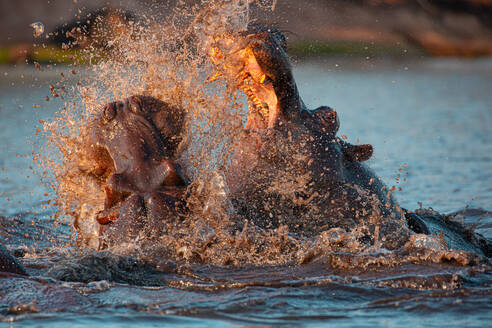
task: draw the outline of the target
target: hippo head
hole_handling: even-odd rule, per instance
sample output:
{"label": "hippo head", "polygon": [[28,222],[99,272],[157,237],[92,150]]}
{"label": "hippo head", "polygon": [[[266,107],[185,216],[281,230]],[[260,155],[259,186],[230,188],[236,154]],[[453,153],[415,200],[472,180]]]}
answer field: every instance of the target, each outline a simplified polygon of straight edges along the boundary
{"label": "hippo head", "polygon": [[[90,156],[94,167],[88,173],[99,178],[106,194],[105,211],[109,211],[122,205],[131,196],[135,196],[139,199],[146,199],[156,192],[163,192],[174,193],[169,190],[186,185],[186,180],[183,176],[178,165],[173,161],[180,139],[180,135],[184,120],[184,111],[176,109],[165,103],[152,97],[142,96],[132,96],[122,101],[113,102],[104,106],[92,121],[88,141]],[[99,223],[106,223],[109,214],[100,215]]]}
{"label": "hippo head", "polygon": [[[231,36],[218,39],[216,48],[212,48],[211,59],[218,66],[218,71],[245,93],[248,99],[249,113],[246,125],[237,147],[232,152],[231,160],[225,175],[236,209],[261,226],[286,224],[294,230],[301,231],[316,230],[316,218],[322,218],[320,225],[326,225],[325,218],[340,214],[344,217],[360,217],[356,212],[365,211],[372,193],[372,177],[360,163],[370,158],[372,154],[372,145],[351,145],[336,136],[340,124],[336,111],[326,106],[311,110],[306,108],[299,95],[289,58],[286,52],[286,39],[280,31],[272,27],[250,26],[246,30]],[[360,196],[356,189],[368,191],[366,196]],[[311,219],[303,220],[307,212],[312,212]],[[226,58],[226,63],[222,68],[221,58]]]}
{"label": "hippo head", "polygon": [[172,157],[181,139],[179,135],[184,121],[184,113],[155,98],[146,96],[132,96],[122,101],[118,101],[106,104],[96,116],[91,129],[92,133],[90,137],[92,147],[105,147],[110,154],[118,172],[132,166],[132,160],[147,160],[153,162],[159,161],[164,157]]}

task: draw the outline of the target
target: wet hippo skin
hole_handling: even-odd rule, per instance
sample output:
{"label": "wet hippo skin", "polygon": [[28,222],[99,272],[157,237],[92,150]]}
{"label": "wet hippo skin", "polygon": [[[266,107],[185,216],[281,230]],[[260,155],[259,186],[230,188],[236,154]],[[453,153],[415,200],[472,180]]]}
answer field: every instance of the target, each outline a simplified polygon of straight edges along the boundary
{"label": "wet hippo skin", "polygon": [[25,268],[20,264],[18,262],[8,251],[2,243],[0,241],[0,272],[14,273],[17,274],[23,275],[27,275]]}
{"label": "wet hippo skin", "polygon": [[[352,228],[371,217],[381,214],[398,218],[401,214],[394,209],[395,203],[385,187],[371,170],[361,162],[368,160],[373,155],[373,148],[370,144],[353,145],[336,136],[340,123],[336,111],[329,107],[323,106],[313,110],[307,108],[300,97],[292,72],[290,61],[286,53],[286,40],[282,33],[273,28],[250,26],[248,30],[235,37],[243,49],[233,51],[233,59],[242,64],[237,80],[238,86],[247,94],[249,105],[249,115],[240,141],[233,151],[231,163],[225,174],[234,204],[239,211],[260,226],[271,227],[287,224],[291,230],[304,234],[317,234],[322,229],[333,227]],[[385,227],[398,230],[398,223],[389,223]],[[288,181],[289,176],[297,181]],[[306,221],[301,217],[310,217]],[[280,186],[275,190],[274,185]]]}
{"label": "wet hippo skin", "polygon": [[172,160],[180,140],[180,134],[184,120],[184,112],[154,98],[145,96],[132,96],[122,101],[110,103],[103,107],[92,123],[89,144],[92,159],[95,164],[90,173],[99,177],[106,194],[105,209],[97,215],[98,222],[105,226],[103,230],[107,244],[112,244],[130,240],[143,232],[144,235],[157,234],[162,230],[166,221],[175,219],[184,209],[183,197],[187,183],[178,165]]}
{"label": "wet hippo skin", "polygon": [[[382,247],[390,248],[399,247],[413,233],[431,234],[443,232],[449,247],[477,252],[490,257],[491,244],[482,236],[467,229],[463,226],[440,218],[420,216],[399,207],[391,195],[391,191],[381,181],[363,162],[371,158],[374,148],[369,144],[353,145],[336,136],[340,123],[336,111],[325,105],[313,110],[307,108],[300,97],[292,72],[290,61],[286,53],[286,40],[283,34],[275,28],[250,25],[247,30],[232,37],[240,48],[233,51],[231,57],[238,63],[241,70],[234,72],[238,85],[248,97],[249,115],[240,141],[235,149],[226,176],[233,202],[237,210],[260,226],[275,227],[286,224],[293,233],[311,236],[329,228],[340,227],[350,230],[356,228],[361,241],[373,244],[375,235],[383,241]],[[297,181],[289,181],[288,177],[296,177]]]}

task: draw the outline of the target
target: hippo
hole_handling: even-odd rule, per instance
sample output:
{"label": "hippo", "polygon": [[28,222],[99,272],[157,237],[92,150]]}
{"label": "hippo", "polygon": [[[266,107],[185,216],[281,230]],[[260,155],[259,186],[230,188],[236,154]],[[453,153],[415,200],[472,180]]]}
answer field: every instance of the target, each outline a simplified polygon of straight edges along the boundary
{"label": "hippo", "polygon": [[86,174],[94,175],[100,182],[106,196],[104,210],[98,213],[96,219],[103,227],[101,232],[105,240],[101,247],[134,239],[141,233],[160,235],[167,219],[175,218],[185,210],[184,195],[188,183],[179,166],[172,159],[181,140],[180,135],[184,122],[185,112],[152,97],[135,95],[121,101],[112,102],[104,106],[96,116],[89,127],[88,147],[91,159],[94,164],[90,169],[84,168]]}
{"label": "hippo", "polygon": [[[449,229],[446,220],[433,218],[427,222],[425,218],[400,207],[392,196],[391,191],[364,162],[372,157],[373,149],[371,144],[353,145],[336,136],[340,123],[336,111],[326,106],[308,110],[300,96],[292,71],[289,57],[286,53],[287,45],[285,36],[276,28],[251,25],[245,31],[219,39],[210,54],[220,73],[237,85],[247,96],[249,112],[240,140],[232,151],[232,158],[225,174],[232,202],[240,214],[262,227],[276,227],[287,224],[290,232],[310,237],[330,228],[340,228],[355,232],[361,242],[390,249],[401,247],[411,235],[416,233],[429,234],[438,232],[435,228],[438,221],[450,247],[475,251],[490,256],[490,244],[482,237],[469,237],[475,234],[457,228]],[[221,66],[217,58],[226,58],[227,65]],[[376,244],[379,238],[383,244]]]}
{"label": "hippo", "polygon": [[[287,224],[289,231],[302,235],[312,236],[319,234],[322,230],[337,227],[352,229],[369,222],[374,226],[360,236],[370,240],[379,219],[391,217],[383,226],[387,233],[400,231],[399,235],[408,235],[408,231],[401,223],[401,212],[388,189],[369,168],[362,163],[372,157],[373,147],[369,144],[353,145],[337,137],[340,122],[336,111],[329,107],[323,106],[313,110],[307,108],[300,97],[292,72],[289,58],[286,53],[286,40],[283,34],[276,29],[250,25],[247,30],[232,37],[236,46],[229,54],[225,54],[226,61],[234,63],[223,75],[229,75],[247,96],[249,112],[240,140],[232,151],[232,158],[225,174],[231,198],[236,209],[249,220],[262,227],[276,227]],[[212,59],[220,51],[220,42],[212,52]]]}
{"label": "hippo", "polygon": [[25,268],[12,256],[1,242],[0,243],[0,272],[14,273],[16,274],[23,275],[27,275]]}
{"label": "hippo", "polygon": [[90,46],[106,50],[113,48],[111,40],[115,40],[124,35],[131,35],[132,31],[131,26],[138,21],[136,15],[129,11],[118,10],[110,7],[106,7],[79,13],[75,19],[58,26],[50,33],[50,41],[62,48],[69,46],[73,48],[82,48]]}

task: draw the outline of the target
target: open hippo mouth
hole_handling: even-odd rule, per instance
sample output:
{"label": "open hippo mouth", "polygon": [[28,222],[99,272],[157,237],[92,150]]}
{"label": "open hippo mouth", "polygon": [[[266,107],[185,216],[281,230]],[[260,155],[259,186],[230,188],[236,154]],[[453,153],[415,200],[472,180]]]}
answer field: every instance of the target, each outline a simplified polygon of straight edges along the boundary
{"label": "open hippo mouth", "polygon": [[267,127],[273,127],[276,121],[278,120],[280,112],[278,98],[273,87],[272,78],[267,75],[261,67],[256,59],[254,52],[251,48],[245,48],[240,55],[244,63],[244,67],[239,76],[238,81],[239,86],[247,96],[250,114],[256,116],[257,120]]}
{"label": "open hippo mouth", "polygon": [[[286,53],[286,41],[284,35],[274,28],[251,25],[247,30],[233,37],[220,38],[217,43],[217,47],[213,47],[210,52],[213,62],[217,64],[220,58],[227,59],[224,68],[225,74],[231,77],[236,86],[246,94],[248,100],[249,114],[246,129],[259,129],[274,128],[281,122],[298,116],[302,106],[292,74],[289,58]],[[216,73],[215,77],[223,75],[222,73]],[[223,70],[219,67],[219,71]]]}
{"label": "open hippo mouth", "polygon": [[[249,113],[245,129],[250,131],[278,128],[283,125],[291,130],[296,126],[302,126],[308,130],[311,135],[316,135],[318,139],[325,139],[323,143],[330,143],[329,148],[339,148],[346,160],[360,162],[368,160],[372,156],[373,150],[372,145],[352,145],[336,137],[340,124],[337,112],[330,107],[322,106],[313,110],[306,108],[299,94],[295,80],[293,76],[291,63],[287,52],[287,42],[284,34],[275,28],[254,25],[250,25],[246,30],[232,37],[218,38],[216,47],[212,47],[210,54],[219,71],[225,71],[227,75],[231,77],[236,86],[246,94],[248,101]],[[221,70],[220,63],[220,58],[225,58],[226,62]],[[213,80],[218,76],[223,76],[222,72],[215,74]],[[331,142],[336,139],[336,143]]]}

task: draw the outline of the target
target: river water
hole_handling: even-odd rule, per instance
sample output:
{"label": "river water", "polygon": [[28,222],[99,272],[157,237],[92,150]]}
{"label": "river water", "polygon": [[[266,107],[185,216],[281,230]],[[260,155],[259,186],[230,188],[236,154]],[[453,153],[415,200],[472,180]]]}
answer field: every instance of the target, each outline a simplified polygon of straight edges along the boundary
{"label": "river water", "polygon": [[[54,225],[55,209],[48,204],[54,196],[42,182],[43,171],[33,163],[32,152],[39,152],[46,142],[37,130],[43,128],[40,121],[52,119],[65,100],[49,97],[49,85],[60,78],[61,71],[75,84],[79,76],[71,73],[72,68],[62,67],[41,72],[27,67],[16,68],[2,67],[0,71],[0,194],[0,238],[28,269],[31,279],[0,274],[0,326],[12,327],[65,326],[146,327],[162,326],[211,327],[248,326],[433,327],[482,327],[492,320],[492,297],[490,265],[458,266],[452,263],[415,264],[410,261],[396,266],[383,266],[367,271],[361,268],[349,271],[330,269],[319,262],[302,265],[227,267],[166,263],[159,270],[131,257],[106,253],[78,251],[70,244],[70,224],[64,221]],[[476,225],[476,231],[492,239],[492,106],[492,61],[442,59],[394,60],[323,59],[295,61],[294,72],[303,99],[310,109],[325,104],[337,109],[341,122],[340,135],[346,135],[351,142],[372,143],[375,153],[369,164],[388,186],[395,185],[398,173],[402,175],[398,185],[403,189],[394,194],[401,205],[407,209],[432,208],[442,213],[463,212],[467,224]],[[77,261],[66,266],[65,271],[92,270],[94,279],[70,282],[71,273],[52,275],[51,267],[64,265],[66,259],[75,257]]]}

